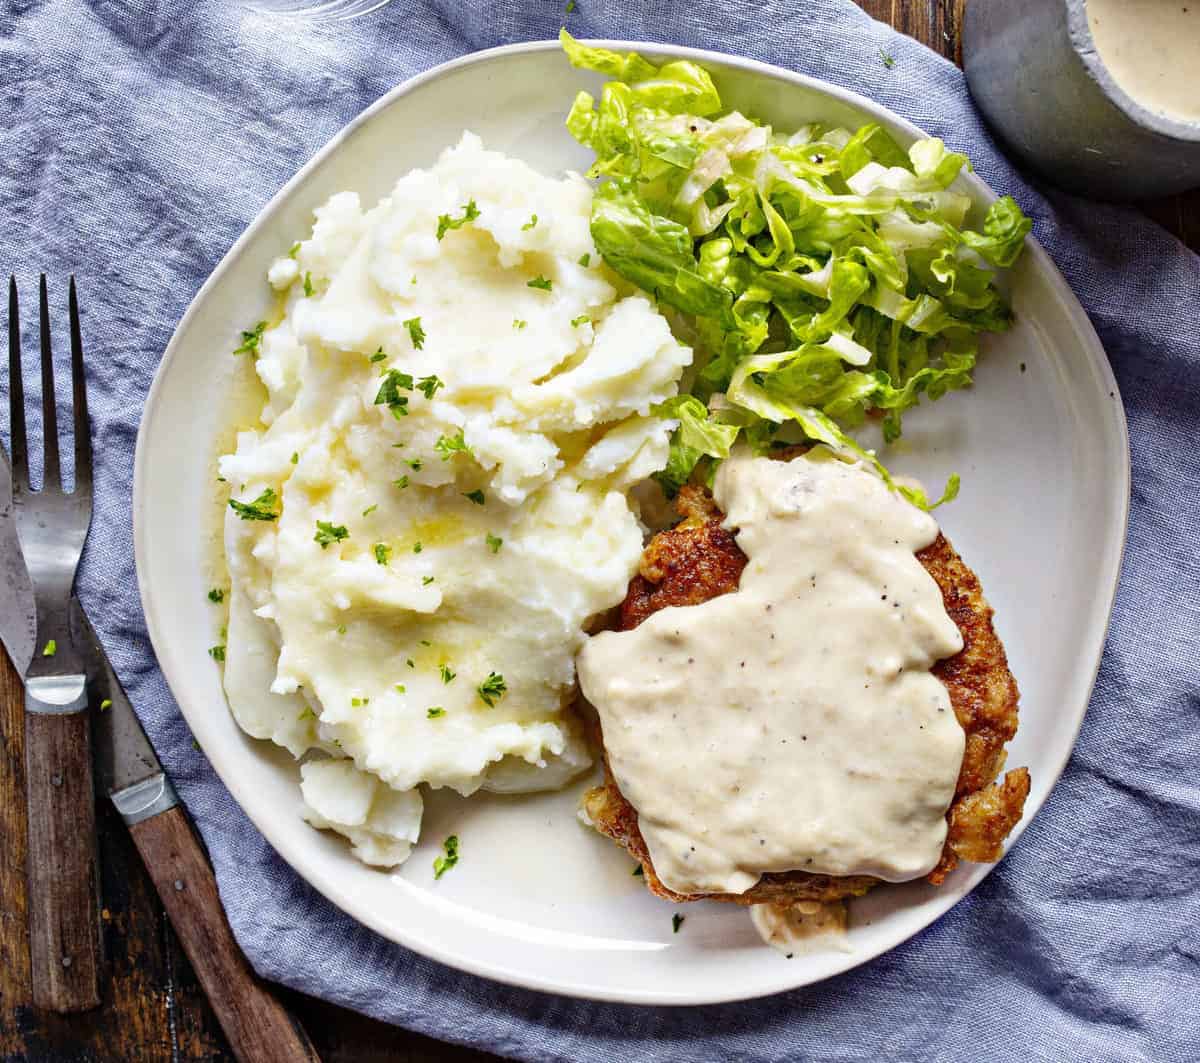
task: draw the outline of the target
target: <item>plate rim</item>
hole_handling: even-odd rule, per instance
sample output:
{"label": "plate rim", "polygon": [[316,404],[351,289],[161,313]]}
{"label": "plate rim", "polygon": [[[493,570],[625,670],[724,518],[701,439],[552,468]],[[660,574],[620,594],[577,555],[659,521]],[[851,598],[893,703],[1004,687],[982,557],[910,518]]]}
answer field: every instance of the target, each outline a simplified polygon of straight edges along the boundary
{"label": "plate rim", "polygon": [[[609,986],[558,979],[439,947],[428,941],[407,940],[327,877],[303,871],[304,855],[282,840],[268,816],[252,811],[251,783],[222,770],[219,756],[208,761],[234,800],[279,856],[308,884],[343,912],[381,937],[454,969],[516,987],[589,1000],[636,1005],[695,1006],[759,999],[823,981],[885,955],[936,922],[983,881],[996,865],[986,865],[977,880],[927,923],[899,933],[870,955],[853,953],[816,978],[781,977],[746,991],[730,987],[680,996],[668,992],[624,991]],[[151,489],[147,481],[147,436],[170,368],[194,316],[261,229],[270,222],[290,193],[362,126],[382,110],[430,82],[465,67],[561,49],[558,40],[539,40],[504,45],[465,54],[417,73],[393,87],[347,122],[262,206],[197,291],[165,347],[144,404],[137,435],[133,473],[132,510],[135,568],[147,629],[160,671],[190,730],[192,717],[171,681],[169,663],[175,656],[146,573],[149,535],[144,501]],[[1024,252],[1036,259],[1057,301],[1092,352],[1100,374],[1112,396],[1123,462],[1109,479],[1109,503],[1116,502],[1121,527],[1098,566],[1109,586],[1106,606],[1094,612],[1086,639],[1094,647],[1089,670],[1084,657],[1079,673],[1086,678],[1086,694],[1076,711],[1070,743],[1065,743],[1040,801],[1026,812],[1006,842],[1006,855],[1048,800],[1075,748],[1098,676],[1117,594],[1128,533],[1131,496],[1131,457],[1127,418],[1111,363],[1085,310],[1044,248],[1030,235]],[[882,116],[915,138],[929,136],[920,126],[864,95],[823,80],[762,61],[723,52],[657,42],[590,38],[580,39],[590,46],[719,64],[814,91],[875,118]],[[988,201],[998,196],[973,170],[964,179]]]}

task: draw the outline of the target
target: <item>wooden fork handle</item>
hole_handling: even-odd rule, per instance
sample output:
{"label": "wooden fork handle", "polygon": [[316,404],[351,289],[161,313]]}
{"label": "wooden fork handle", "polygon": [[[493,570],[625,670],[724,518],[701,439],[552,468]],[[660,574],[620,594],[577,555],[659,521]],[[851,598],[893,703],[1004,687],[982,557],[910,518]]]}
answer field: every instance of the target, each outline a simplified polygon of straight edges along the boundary
{"label": "wooden fork handle", "polygon": [[211,866],[182,808],[178,806],[130,825],[130,832],[179,937],[236,1056],[240,1063],[319,1063],[319,1057],[305,1033],[252,970],[236,942],[224,914]]}
{"label": "wooden fork handle", "polygon": [[75,1012],[97,1007],[100,1001],[101,942],[99,928],[97,850],[89,717],[86,706],[73,712],[27,712],[25,716],[25,757],[28,828],[27,872],[33,1006],[58,1012]]}

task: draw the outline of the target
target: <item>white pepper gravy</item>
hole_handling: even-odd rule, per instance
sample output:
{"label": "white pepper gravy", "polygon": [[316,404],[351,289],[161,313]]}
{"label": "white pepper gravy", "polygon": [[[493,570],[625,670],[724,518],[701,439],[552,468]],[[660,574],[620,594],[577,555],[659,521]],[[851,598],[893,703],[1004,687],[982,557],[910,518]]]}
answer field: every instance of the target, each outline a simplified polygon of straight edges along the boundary
{"label": "white pepper gravy", "polygon": [[861,465],[849,465],[820,448],[784,463],[737,452],[718,469],[713,493],[748,560],[737,591],[691,607],[663,609],[629,632],[603,632],[590,638],[577,660],[581,688],[599,714],[609,761],[617,783],[635,810],[657,874],[680,893],[744,893],[765,873],[798,870],[834,875],[870,874],[894,882],[926,874],[939,859],[946,833],[945,813],[954,793],[965,741],[944,687],[928,668],[962,649],[961,635],[945,610],[939,588],[913,554],[936,539],[938,526]]}

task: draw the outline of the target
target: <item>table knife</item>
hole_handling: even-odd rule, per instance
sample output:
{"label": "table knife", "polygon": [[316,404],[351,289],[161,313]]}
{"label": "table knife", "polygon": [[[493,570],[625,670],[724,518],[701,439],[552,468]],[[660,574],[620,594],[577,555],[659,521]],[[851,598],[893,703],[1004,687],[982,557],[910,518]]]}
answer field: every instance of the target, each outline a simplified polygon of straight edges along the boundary
{"label": "table knife", "polygon": [[[11,478],[2,474],[4,470],[0,467],[0,587],[4,587],[4,596],[0,605],[0,638],[17,673],[23,677],[34,654],[37,622],[34,596],[20,544],[12,509]],[[0,462],[8,462],[0,447]]]}
{"label": "table knife", "polygon": [[101,706],[93,721],[97,786],[109,797],[124,820],[178,936],[236,1056],[241,1063],[319,1063],[319,1057],[305,1033],[253,971],[234,938],[221,905],[212,868],[170,780],[149,741],[78,599],[72,601],[72,632],[87,661],[89,683],[94,689],[92,704]]}

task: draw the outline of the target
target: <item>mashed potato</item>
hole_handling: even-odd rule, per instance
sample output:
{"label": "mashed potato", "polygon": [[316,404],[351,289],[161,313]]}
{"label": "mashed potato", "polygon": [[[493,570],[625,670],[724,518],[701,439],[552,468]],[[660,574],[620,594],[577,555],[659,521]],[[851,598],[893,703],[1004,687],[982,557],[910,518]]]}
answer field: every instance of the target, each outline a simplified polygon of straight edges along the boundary
{"label": "mashed potato", "polygon": [[629,488],[666,464],[670,423],[650,415],[652,405],[673,395],[690,357],[649,300],[627,288],[600,263],[589,236],[590,187],[578,176],[553,180],[484,147],[469,133],[431,169],[412,171],[369,212],[352,192],[335,195],[317,211],[312,235],[271,266],[269,280],[282,293],[282,317],[249,343],[268,396],[258,430],[243,432],[219,468],[233,489],[225,545],[232,585],[224,686],[241,727],[304,758],[302,790],[310,823],[345,834],[362,860],[387,867],[403,860],[418,836],[422,786],[518,791],[558,787],[589,765],[579,730],[565,713],[586,621],[621,601],[642,549],[642,527],[627,498]]}

